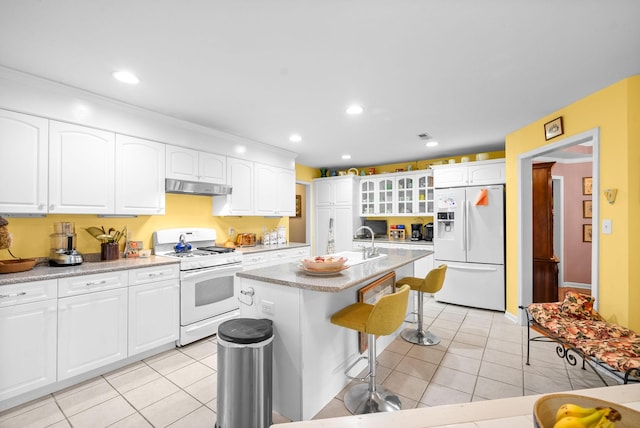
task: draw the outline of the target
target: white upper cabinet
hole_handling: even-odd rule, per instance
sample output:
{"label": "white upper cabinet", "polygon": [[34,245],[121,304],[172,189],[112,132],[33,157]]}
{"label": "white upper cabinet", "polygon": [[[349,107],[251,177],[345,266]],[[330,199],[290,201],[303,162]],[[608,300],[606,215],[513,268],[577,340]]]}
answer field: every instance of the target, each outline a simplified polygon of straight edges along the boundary
{"label": "white upper cabinet", "polygon": [[259,163],[255,163],[254,170],[254,175],[255,215],[262,216],[291,216],[295,215],[295,171]]}
{"label": "white upper cabinet", "polygon": [[213,215],[218,215],[222,216],[227,215],[231,216],[254,215],[254,198],[253,194],[254,178],[254,162],[229,157],[227,160],[227,184],[232,186],[232,193],[229,195],[213,197]]}
{"label": "white upper cabinet", "polygon": [[49,133],[49,213],[84,214],[113,214],[115,207],[115,133],[50,120]]}
{"label": "white upper cabinet", "polygon": [[226,167],[227,157],[220,155],[170,145],[166,145],[166,178],[180,179],[191,181],[222,184],[226,184]]}
{"label": "white upper cabinet", "polygon": [[165,213],[165,145],[160,143],[123,135],[116,135],[116,159],[115,166],[116,170],[115,209],[116,214],[143,215],[159,215]]}
{"label": "white upper cabinet", "polygon": [[48,120],[41,118],[12,112],[0,109],[0,152],[4,161],[0,167],[0,180],[3,184],[0,188],[0,213],[13,213],[46,214],[48,206],[48,188],[47,184],[48,176]]}
{"label": "white upper cabinet", "polygon": [[505,171],[505,163],[504,159],[482,161],[451,165],[434,166],[434,184],[435,188],[475,185],[502,184],[506,182]]}

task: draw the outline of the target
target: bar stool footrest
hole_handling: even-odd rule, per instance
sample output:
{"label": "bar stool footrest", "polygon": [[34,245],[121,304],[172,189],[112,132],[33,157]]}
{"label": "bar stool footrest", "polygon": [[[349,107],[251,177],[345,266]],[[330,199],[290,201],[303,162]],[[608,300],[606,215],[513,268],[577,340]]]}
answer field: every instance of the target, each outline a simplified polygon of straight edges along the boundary
{"label": "bar stool footrest", "polygon": [[[364,377],[363,378],[352,376],[348,373],[359,361],[363,360],[367,360],[370,359],[366,356],[361,356],[357,359],[346,368],[344,372],[345,376],[352,380],[357,380],[363,382],[367,381],[371,375],[371,371]],[[376,363],[377,365],[377,360]]]}
{"label": "bar stool footrest", "polygon": [[358,384],[353,386],[345,393],[344,400],[345,405],[352,414],[361,414],[396,411],[402,408],[400,398],[394,393],[381,386],[376,385],[374,391],[369,391],[369,384]]}

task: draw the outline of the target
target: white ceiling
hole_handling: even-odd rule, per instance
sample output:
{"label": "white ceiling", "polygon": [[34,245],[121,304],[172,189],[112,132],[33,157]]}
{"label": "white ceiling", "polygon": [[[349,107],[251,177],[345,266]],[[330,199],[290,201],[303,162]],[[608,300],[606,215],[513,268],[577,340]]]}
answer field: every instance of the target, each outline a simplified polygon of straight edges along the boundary
{"label": "white ceiling", "polygon": [[[313,167],[355,167],[433,158],[503,149],[505,135],[622,79],[640,73],[640,0],[384,0],[106,0],[0,0],[0,64],[151,110],[299,153],[296,162]],[[112,71],[130,69],[142,79],[138,86],[128,86],[111,79]],[[436,149],[427,149],[417,135],[426,131],[441,143]],[[343,113],[350,103],[360,103],[366,111],[355,118]],[[289,143],[288,136],[295,132],[304,137],[301,143]],[[351,154],[351,160],[341,160],[341,154]]]}

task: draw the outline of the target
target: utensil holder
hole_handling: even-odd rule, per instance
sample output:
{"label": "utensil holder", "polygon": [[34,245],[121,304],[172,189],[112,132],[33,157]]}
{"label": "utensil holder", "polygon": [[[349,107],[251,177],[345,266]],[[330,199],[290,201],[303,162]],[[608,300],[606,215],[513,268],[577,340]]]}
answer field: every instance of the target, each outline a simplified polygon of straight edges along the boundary
{"label": "utensil holder", "polygon": [[101,243],[101,260],[106,261],[111,260],[115,260],[119,259],[119,247],[118,243],[112,242],[107,243]]}

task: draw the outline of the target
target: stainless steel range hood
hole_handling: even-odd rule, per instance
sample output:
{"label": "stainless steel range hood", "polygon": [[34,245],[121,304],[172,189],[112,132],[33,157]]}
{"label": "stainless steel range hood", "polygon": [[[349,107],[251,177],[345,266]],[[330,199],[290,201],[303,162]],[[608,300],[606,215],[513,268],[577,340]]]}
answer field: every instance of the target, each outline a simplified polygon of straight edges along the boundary
{"label": "stainless steel range hood", "polygon": [[232,187],[228,185],[206,183],[167,178],[165,181],[165,193],[186,194],[203,195],[207,196],[228,195],[232,193]]}

